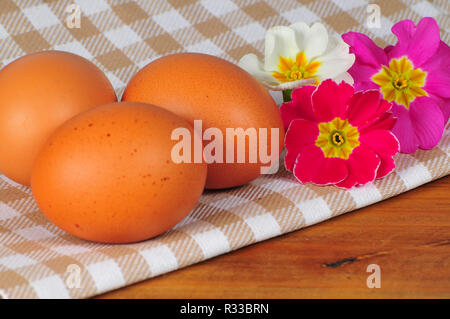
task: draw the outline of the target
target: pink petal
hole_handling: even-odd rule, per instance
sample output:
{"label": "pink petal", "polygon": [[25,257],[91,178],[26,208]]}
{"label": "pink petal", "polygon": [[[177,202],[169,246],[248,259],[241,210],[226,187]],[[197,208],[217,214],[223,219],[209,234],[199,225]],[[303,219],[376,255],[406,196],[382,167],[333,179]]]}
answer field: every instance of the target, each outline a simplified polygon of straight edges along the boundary
{"label": "pink petal", "polygon": [[396,118],[392,116],[392,113],[388,112],[387,112],[382,115],[377,120],[366,126],[358,129],[360,133],[371,130],[392,130],[397,120]]}
{"label": "pink petal", "polygon": [[450,116],[450,98],[448,99],[443,99],[440,104],[439,106],[442,112],[444,120],[444,123],[448,123],[447,122]]}
{"label": "pink petal", "polygon": [[314,145],[303,148],[294,166],[293,172],[297,179],[302,183],[306,183],[311,182],[318,185],[326,185],[338,183],[346,178],[348,174],[348,170],[344,160],[339,158],[325,158],[321,149]]}
{"label": "pink petal", "polygon": [[[347,116],[349,123],[355,126],[360,126],[365,125],[372,122],[378,118],[378,110],[380,107],[380,102],[382,101],[380,92],[376,90],[372,90],[368,91],[361,91],[356,93],[350,98],[349,102],[349,106],[347,112]],[[381,113],[385,113],[386,111],[384,102],[381,107],[383,108]]]}
{"label": "pink petal", "polygon": [[318,122],[327,122],[337,117],[344,118],[347,109],[347,105],[354,92],[353,87],[345,82],[338,84],[332,80],[324,80],[312,95],[313,111]]}
{"label": "pink petal", "polygon": [[383,116],[387,113],[386,112],[390,111],[392,107],[392,103],[387,101],[388,100],[384,100],[380,94],[380,101],[378,109],[376,113],[377,118],[378,117]]}
{"label": "pink petal", "polygon": [[428,17],[424,17],[418,24],[415,32],[413,37],[410,42],[408,50],[408,57],[410,57],[416,67],[420,67],[424,63],[428,61],[437,51],[439,47],[440,43],[440,31],[439,27],[437,23],[434,18]]}
{"label": "pink petal", "polygon": [[392,156],[399,152],[399,143],[397,139],[393,133],[387,130],[373,130],[360,135],[359,139],[361,143],[367,146],[373,150],[378,154]]}
{"label": "pink petal", "polygon": [[431,96],[433,96],[439,99],[443,99],[450,98],[450,76],[439,74],[441,72],[436,72],[435,74],[428,79],[427,77],[426,81],[426,85],[422,88]]}
{"label": "pink petal", "polygon": [[357,92],[350,100],[347,115],[350,124],[357,126],[359,131],[378,129],[384,129],[391,130],[395,123],[396,119],[392,118],[392,114],[388,112],[391,108],[392,104],[389,102],[383,99],[380,92],[376,90],[370,90],[368,91]]}
{"label": "pink petal", "polygon": [[292,171],[295,161],[303,147],[314,144],[319,134],[318,126],[317,124],[306,120],[300,119],[294,119],[291,123],[286,133],[285,141],[285,145],[287,152],[285,159],[285,166],[287,170]]}
{"label": "pink petal", "polygon": [[395,167],[393,157],[399,150],[399,143],[397,139],[391,131],[385,130],[374,130],[361,134],[359,139],[362,144],[368,147],[377,153],[381,160],[380,166],[378,169],[376,178],[380,178],[383,177],[390,173]]}
{"label": "pink petal", "polygon": [[430,149],[437,145],[443,134],[445,124],[442,112],[438,105],[428,97],[418,97],[410,104],[410,118],[420,149]]}
{"label": "pink petal", "polygon": [[437,23],[433,18],[427,17],[421,20],[415,29],[413,22],[409,20],[405,20],[398,23],[392,27],[392,31],[398,38],[398,43],[389,51],[389,59],[399,57],[405,55],[412,61],[415,67],[419,67],[430,59],[436,52],[440,44],[440,31]]}
{"label": "pink petal", "polygon": [[397,118],[397,122],[393,128],[392,131],[397,138],[400,144],[400,152],[410,154],[415,152],[418,148],[418,141],[412,125],[409,113],[407,109],[403,106],[393,103],[392,111],[393,115]]}
{"label": "pink petal", "polygon": [[388,55],[389,55],[390,51],[395,47],[393,45],[389,45],[385,47],[384,50],[385,54]]}
{"label": "pink petal", "polygon": [[425,85],[423,88],[426,92],[437,97],[446,98],[450,98],[450,47],[441,40],[439,48],[434,56],[421,66],[421,69],[427,73]]}
{"label": "pink petal", "polygon": [[379,157],[381,161],[380,165],[377,171],[376,179],[379,179],[384,177],[388,175],[395,169],[396,165],[393,157],[392,156],[380,155],[377,154]]}
{"label": "pink petal", "polygon": [[316,88],[315,86],[306,86],[293,90],[291,96],[292,100],[290,102],[286,102],[281,105],[280,110],[284,125],[286,130],[287,130],[292,120],[300,118],[302,119],[306,119],[311,121],[315,121],[314,114],[312,110],[311,96],[313,92]]}
{"label": "pink petal", "polygon": [[[401,45],[409,43],[413,37],[416,27],[413,21],[408,19],[399,22],[394,25],[391,29],[392,33],[393,33],[397,36],[398,40],[398,41]],[[389,50],[393,50],[393,46],[392,45]]]}
{"label": "pink petal", "polygon": [[350,188],[356,185],[363,185],[373,181],[376,178],[377,170],[381,162],[380,158],[378,157],[376,153],[369,148],[365,146],[361,145],[353,150],[353,151],[349,158],[346,162],[348,169],[349,173],[346,179],[336,185],[336,186],[344,188]]}
{"label": "pink petal", "polygon": [[355,32],[349,32],[342,35],[342,39],[350,46],[350,53],[354,53],[356,57],[356,61],[361,64],[368,65],[377,68],[382,64],[387,65],[387,60],[385,52],[379,47],[367,36],[361,33]]}
{"label": "pink petal", "polygon": [[374,82],[371,79],[372,76],[380,72],[382,66],[375,67],[359,63],[357,60],[353,65],[348,71],[354,80],[354,88],[356,91],[372,89],[379,89],[379,86]]}
{"label": "pink petal", "polygon": [[293,170],[294,165],[299,155],[299,153],[291,151],[287,151],[284,160],[286,170],[292,172]]}
{"label": "pink petal", "polygon": [[450,114],[450,48],[448,45],[441,41],[439,48],[436,54],[420,67],[427,73],[424,89],[428,94],[430,98],[434,100],[439,106],[443,114],[445,124],[448,121]]}

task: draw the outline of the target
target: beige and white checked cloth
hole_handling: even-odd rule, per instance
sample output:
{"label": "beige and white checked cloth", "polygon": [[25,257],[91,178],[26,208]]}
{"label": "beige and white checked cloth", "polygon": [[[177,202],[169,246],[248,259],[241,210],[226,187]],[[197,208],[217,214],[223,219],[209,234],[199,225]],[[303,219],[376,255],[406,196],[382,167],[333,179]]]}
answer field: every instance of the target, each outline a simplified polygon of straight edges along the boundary
{"label": "beige and white checked cloth", "polygon": [[[119,245],[98,244],[78,239],[62,231],[47,221],[33,201],[30,189],[16,184],[0,174],[0,297],[15,298],[84,298],[118,288],[196,263],[250,244],[305,227],[399,194],[450,173],[450,125],[439,146],[429,151],[419,151],[412,155],[396,155],[397,170],[386,178],[366,186],[345,191],[332,187],[320,187],[298,184],[290,173],[282,169],[276,175],[266,175],[245,186],[231,190],[205,192],[195,209],[172,230],[154,239],[135,244]],[[132,1],[111,0],[0,0],[0,60],[2,66],[27,53],[50,49],[66,50],[81,55],[92,61],[106,73],[120,97],[129,79],[140,68],[157,57],[171,53],[187,51],[208,53],[235,62],[243,55],[251,52],[262,55],[266,30],[275,25],[287,25],[299,21],[310,23],[321,21],[331,31],[339,34],[351,30],[364,32],[381,45],[395,42],[389,28],[396,22],[408,18],[417,22],[424,16],[433,16],[440,24],[442,40],[448,43],[450,32],[449,16],[450,1],[368,0],[147,0]],[[369,3],[378,4],[381,12],[381,28],[368,28],[366,22],[370,12]],[[75,19],[80,12],[80,28],[69,28],[66,20]]]}

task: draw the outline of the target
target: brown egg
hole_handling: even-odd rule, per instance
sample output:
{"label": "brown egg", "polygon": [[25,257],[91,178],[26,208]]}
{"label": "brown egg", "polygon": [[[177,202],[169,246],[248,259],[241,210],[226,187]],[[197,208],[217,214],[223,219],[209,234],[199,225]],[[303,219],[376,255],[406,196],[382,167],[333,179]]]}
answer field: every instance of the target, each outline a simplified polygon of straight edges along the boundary
{"label": "brown egg", "polygon": [[[261,175],[261,168],[269,165],[258,155],[256,160],[250,156],[264,149],[259,146],[265,144],[268,150],[267,155],[279,153],[283,147],[284,130],[280,113],[273,99],[264,87],[245,71],[233,64],[222,59],[208,55],[192,53],[185,53],[171,55],[155,60],[143,68],[132,78],[123,95],[123,101],[133,101],[150,103],[167,109],[193,123],[194,120],[201,120],[203,133],[210,128],[218,129],[222,136],[223,146],[214,148],[210,144],[217,138],[216,134],[208,140],[203,136],[206,151],[209,144],[213,150],[209,153],[214,156],[218,150],[223,154],[209,161],[206,187],[212,189],[219,189],[242,185],[251,181]],[[237,137],[233,146],[227,147],[226,142],[228,136],[232,140],[234,136],[227,135],[227,129],[234,130],[239,128],[250,129],[249,134],[256,131],[257,139],[243,136],[247,142],[240,155],[246,160],[239,162],[238,156],[239,150]],[[265,129],[267,138],[260,138],[259,133]],[[271,134],[273,128],[279,135]]]}
{"label": "brown egg", "polygon": [[113,88],[103,72],[88,60],[71,53],[56,51],[47,51],[24,56],[9,64],[0,71],[0,172],[17,182],[29,186],[31,170],[35,157],[46,140],[54,130],[68,119],[83,111],[96,106],[117,101],[116,96]]}
{"label": "brown egg", "polygon": [[207,166],[203,163],[176,163],[172,158],[172,150],[176,142],[171,139],[173,130],[182,128],[194,136],[194,131],[188,122],[164,109],[141,103],[113,103],[89,110],[74,117],[59,127],[44,145],[36,160],[31,179],[32,192],[39,207],[49,220],[71,234],[87,240],[110,243],[123,243],[141,241],[163,233],[183,219],[194,207],[203,191],[206,178]]}

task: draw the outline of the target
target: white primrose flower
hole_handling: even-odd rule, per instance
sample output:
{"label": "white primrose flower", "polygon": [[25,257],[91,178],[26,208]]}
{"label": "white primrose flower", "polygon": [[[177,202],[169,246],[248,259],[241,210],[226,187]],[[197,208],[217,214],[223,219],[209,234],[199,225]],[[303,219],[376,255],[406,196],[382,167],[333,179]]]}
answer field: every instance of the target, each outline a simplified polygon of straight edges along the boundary
{"label": "white primrose flower", "polygon": [[317,84],[326,79],[332,79],[337,82],[344,81],[353,85],[353,79],[347,71],[353,64],[355,60],[354,54],[349,54],[349,47],[342,39],[335,37],[329,37],[326,29],[321,23],[315,23],[310,28],[307,24],[298,22],[289,26],[276,26],[267,31],[265,39],[265,62],[260,61],[255,54],[248,54],[242,57],[238,65],[252,75],[269,89],[282,91],[289,90],[306,85]]}

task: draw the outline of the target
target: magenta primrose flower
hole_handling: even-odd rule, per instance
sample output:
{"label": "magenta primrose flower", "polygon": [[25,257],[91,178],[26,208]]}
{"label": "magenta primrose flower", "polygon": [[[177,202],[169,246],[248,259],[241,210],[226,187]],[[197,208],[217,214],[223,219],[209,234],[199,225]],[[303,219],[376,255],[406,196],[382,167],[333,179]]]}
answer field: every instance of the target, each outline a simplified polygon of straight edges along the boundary
{"label": "magenta primrose flower", "polygon": [[424,18],[416,25],[410,20],[404,20],[392,26],[392,32],[399,38],[395,46],[389,46],[384,49],[380,48],[368,37],[362,33],[350,32],[342,35],[343,40],[350,45],[350,52],[355,54],[356,58],[354,65],[348,70],[354,79],[354,86],[356,90],[378,89],[387,101],[393,102],[392,113],[398,119],[393,131],[399,140],[401,153],[414,153],[418,148],[425,149],[430,149],[437,145],[441,138],[450,114],[450,47],[440,40],[440,30],[434,18]]}
{"label": "magenta primrose flower", "polygon": [[332,80],[326,80],[317,86],[306,86],[296,89],[292,93],[292,101],[283,103],[280,109],[286,130],[285,145],[287,152],[285,159],[285,165],[288,170],[293,172],[296,178],[302,183],[311,182],[318,185],[328,185],[332,184],[344,188],[350,188],[356,185],[362,185],[387,175],[396,167],[393,157],[399,150],[398,141],[391,131],[396,121],[390,112],[391,104],[383,99],[378,90],[363,91],[354,93],[353,87],[345,82],[338,84]]}

